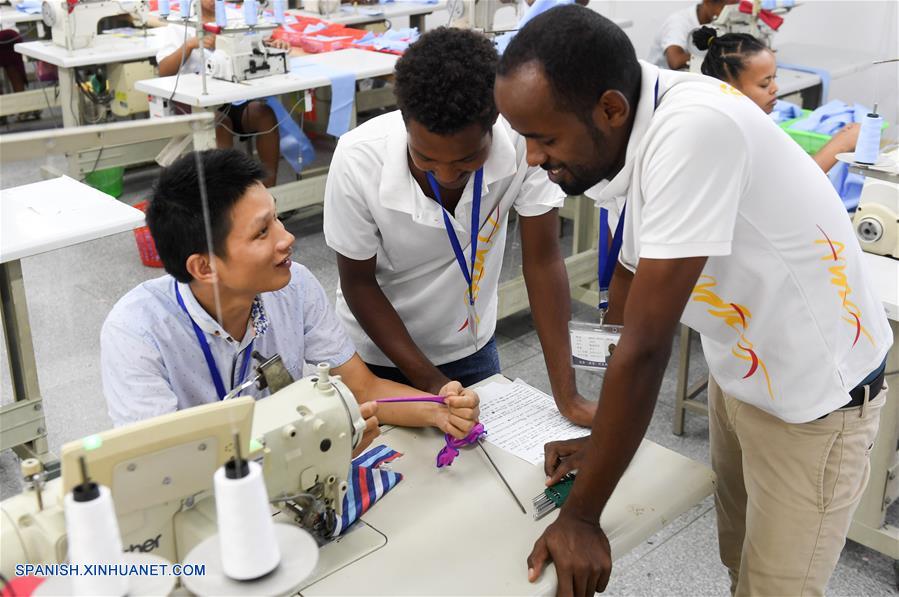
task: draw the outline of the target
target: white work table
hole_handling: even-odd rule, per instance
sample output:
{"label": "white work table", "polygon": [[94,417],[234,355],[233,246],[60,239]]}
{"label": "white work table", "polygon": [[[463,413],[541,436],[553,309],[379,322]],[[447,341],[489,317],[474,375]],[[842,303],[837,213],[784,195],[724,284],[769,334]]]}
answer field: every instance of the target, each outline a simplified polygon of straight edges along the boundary
{"label": "white work table", "polygon": [[[182,74],[177,82],[175,76],[164,77],[136,82],[135,88],[154,96],[169,98],[195,108],[208,108],[237,101],[255,99],[330,85],[330,79],[316,68],[313,72],[305,73],[300,71],[236,83],[206,77],[207,94],[203,95],[201,76],[197,74]],[[349,49],[305,56],[291,60],[353,73],[358,79],[387,75],[393,73],[398,56],[353,48]]]}
{"label": "white work table", "polygon": [[[313,582],[301,590],[301,595],[546,595],[554,593],[556,581],[552,565],[535,584],[528,583],[526,560],[536,539],[557,516],[558,510],[535,522],[531,500],[545,488],[543,470],[488,443],[483,444],[529,513],[523,515],[481,451],[474,446],[463,448],[451,467],[436,469],[435,456],[444,444],[443,435],[431,429],[390,428],[377,441],[405,454],[389,464],[391,469],[404,475],[404,479],[361,517],[365,524],[351,530],[341,541],[321,548],[318,567],[311,578]],[[619,558],[713,492],[714,475],[708,467],[644,439],[603,513],[602,525],[610,541],[613,557]],[[370,553],[349,560],[350,545],[359,541],[355,534],[380,538]],[[339,568],[324,578],[315,578]],[[339,561],[349,561],[340,568]]]}
{"label": "white work table", "polygon": [[14,397],[14,401],[0,408],[0,449],[14,448],[21,458],[38,457],[53,471],[53,459],[48,450],[39,388],[20,259],[132,229],[143,224],[143,213],[103,193],[67,177],[53,179],[0,191],[0,296],[2,300],[3,325]]}
{"label": "white work table", "polygon": [[42,36],[43,32],[42,16],[39,12],[33,14],[18,10],[16,7],[8,6],[0,6],[0,29],[15,28],[18,24],[25,23],[37,23],[38,34]]}
{"label": "white work table", "polygon": [[899,497],[899,483],[895,474],[899,469],[899,455],[896,450],[899,443],[899,363],[899,260],[884,256],[864,253],[864,262],[869,274],[869,281],[876,295],[882,302],[893,332],[894,344],[887,356],[886,365],[886,380],[890,390],[881,413],[880,424],[873,448],[870,453],[870,475],[867,487],[853,518],[848,534],[850,539],[880,552],[894,559],[899,559],[899,527],[886,523],[886,513],[891,503]]}
{"label": "white work table", "polygon": [[81,122],[79,111],[73,107],[76,91],[75,86],[74,69],[80,67],[145,60],[154,56],[163,43],[162,29],[147,29],[145,35],[123,36],[119,34],[101,34],[96,37],[94,44],[90,47],[71,51],[50,41],[36,41],[20,43],[14,46],[15,51],[30,58],[50,63],[58,67],[60,94],[64,126],[78,126]]}
{"label": "white work table", "polygon": [[[888,318],[894,321],[899,321],[899,260],[864,252],[864,261],[870,276],[870,281],[878,298],[882,301]],[[899,341],[899,337],[894,340]]]}
{"label": "white work table", "polygon": [[[799,92],[801,93],[814,88],[820,86],[822,82],[820,76],[816,74],[779,67],[776,72],[776,80],[778,88],[778,97],[782,97]],[[811,105],[814,101],[806,101],[806,94],[803,94],[803,108],[813,109],[819,106]],[[819,99],[821,94],[816,92],[816,95]]]}
{"label": "white work table", "polygon": [[444,10],[447,5],[446,0],[440,0],[436,3],[416,2],[396,2],[385,4],[363,5],[341,5],[341,9],[331,14],[321,14],[304,10],[289,10],[288,13],[296,16],[311,17],[322,19],[334,23],[348,25],[357,25],[383,21],[403,17],[409,17],[411,27],[418,27],[420,32],[424,32],[425,17],[437,10]]}
{"label": "white work table", "polygon": [[854,48],[849,49],[830,46],[795,43],[787,43],[776,47],[776,57],[778,63],[801,65],[824,70],[828,72],[833,79],[844,77],[871,67],[873,61],[877,59],[874,54]]}

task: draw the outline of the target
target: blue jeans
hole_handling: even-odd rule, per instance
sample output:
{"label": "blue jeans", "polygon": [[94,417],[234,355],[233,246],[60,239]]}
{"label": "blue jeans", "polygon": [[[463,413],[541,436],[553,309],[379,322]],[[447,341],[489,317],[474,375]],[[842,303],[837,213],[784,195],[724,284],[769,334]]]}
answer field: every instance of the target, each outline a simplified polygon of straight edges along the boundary
{"label": "blue jeans", "polygon": [[[459,381],[464,387],[468,387],[490,376],[501,372],[498,352],[494,336],[485,345],[474,353],[461,359],[436,366],[450,380]],[[412,385],[406,376],[398,368],[367,364],[369,368],[376,376],[403,384]]]}

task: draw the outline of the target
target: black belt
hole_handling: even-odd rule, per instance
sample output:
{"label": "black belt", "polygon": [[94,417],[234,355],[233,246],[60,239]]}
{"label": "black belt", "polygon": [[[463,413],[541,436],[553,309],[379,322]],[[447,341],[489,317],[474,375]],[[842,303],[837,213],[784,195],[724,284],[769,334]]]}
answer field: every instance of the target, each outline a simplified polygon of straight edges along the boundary
{"label": "black belt", "polygon": [[885,365],[880,368],[879,374],[870,382],[866,384],[864,383],[858,385],[849,392],[851,400],[840,408],[850,408],[862,406],[865,399],[865,389],[868,387],[869,401],[873,400],[883,388],[885,376]]}

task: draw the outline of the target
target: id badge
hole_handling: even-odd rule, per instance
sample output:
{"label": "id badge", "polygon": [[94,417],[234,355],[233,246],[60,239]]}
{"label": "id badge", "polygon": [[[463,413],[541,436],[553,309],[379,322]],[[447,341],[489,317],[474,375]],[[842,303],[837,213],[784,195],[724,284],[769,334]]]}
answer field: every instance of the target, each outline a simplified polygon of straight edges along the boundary
{"label": "id badge", "polygon": [[468,329],[475,351],[477,351],[478,347],[477,338],[478,340],[478,318],[475,306],[468,301],[466,301],[467,316],[468,324]]}
{"label": "id badge", "polygon": [[621,338],[622,326],[610,325],[586,322],[570,321],[569,328],[572,358],[572,366],[579,369],[595,371],[606,369]]}

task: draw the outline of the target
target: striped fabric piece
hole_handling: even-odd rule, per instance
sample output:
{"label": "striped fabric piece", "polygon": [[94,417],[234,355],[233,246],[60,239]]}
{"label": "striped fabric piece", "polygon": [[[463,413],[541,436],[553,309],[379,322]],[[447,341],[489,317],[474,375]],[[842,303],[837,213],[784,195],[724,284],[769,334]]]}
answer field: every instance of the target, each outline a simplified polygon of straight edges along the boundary
{"label": "striped fabric piece", "polygon": [[393,471],[383,470],[378,467],[383,464],[399,458],[402,454],[383,445],[373,448],[352,460],[347,492],[343,501],[343,511],[332,536],[336,537],[348,528],[370,508],[373,504],[403,479],[402,475]]}

